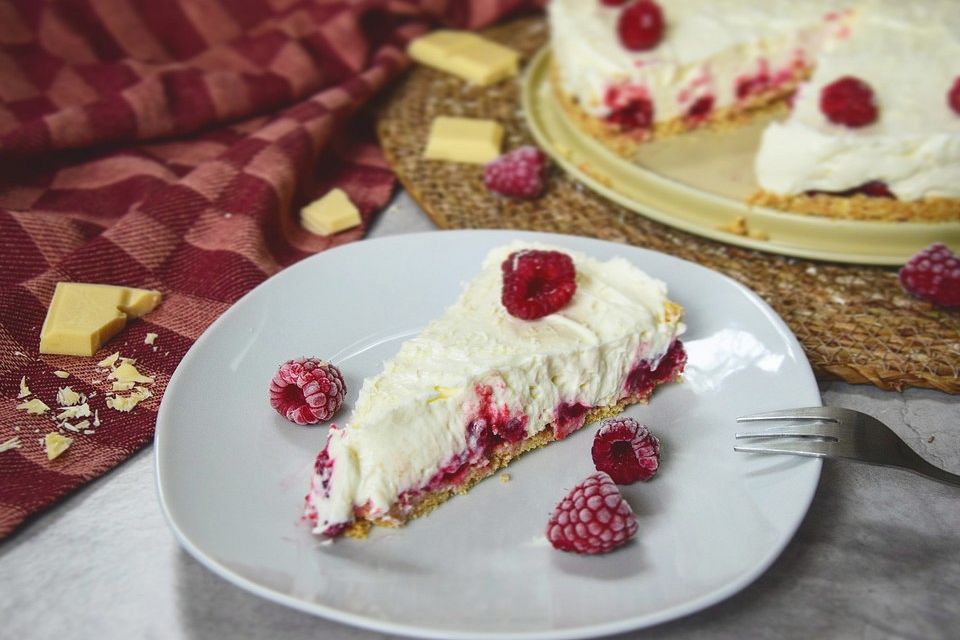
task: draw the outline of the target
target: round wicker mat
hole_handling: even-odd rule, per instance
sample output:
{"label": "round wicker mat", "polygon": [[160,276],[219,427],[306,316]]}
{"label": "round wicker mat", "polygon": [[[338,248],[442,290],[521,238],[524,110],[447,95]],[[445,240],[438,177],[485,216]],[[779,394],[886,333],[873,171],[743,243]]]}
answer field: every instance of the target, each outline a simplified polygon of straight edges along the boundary
{"label": "round wicker mat", "polygon": [[[911,386],[934,388],[960,394],[960,313],[941,311],[902,292],[893,269],[814,262],[738,248],[674,230],[610,203],[554,168],[545,196],[531,202],[513,201],[490,194],[483,185],[481,166],[421,160],[421,155],[432,119],[439,115],[493,118],[506,126],[505,150],[533,142],[520,111],[519,78],[487,88],[473,88],[450,76],[419,66],[385,99],[378,112],[378,132],[387,157],[404,186],[440,228],[506,228],[575,234],[638,245],[694,261],[733,277],[758,293],[783,317],[802,343],[819,378],[836,378],[896,390]],[[533,16],[491,29],[485,34],[521,51],[528,59],[546,42],[547,32],[543,18]]]}

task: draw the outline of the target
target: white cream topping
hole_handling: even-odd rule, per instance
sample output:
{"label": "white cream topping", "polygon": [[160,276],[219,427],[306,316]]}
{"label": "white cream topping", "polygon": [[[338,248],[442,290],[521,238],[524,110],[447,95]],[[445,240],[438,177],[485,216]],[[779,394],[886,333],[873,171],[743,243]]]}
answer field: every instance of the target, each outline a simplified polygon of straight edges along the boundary
{"label": "white cream topping", "polygon": [[[819,57],[814,77],[798,91],[791,116],[784,122],[771,124],[764,133],[755,166],[759,183],[765,190],[782,194],[798,194],[809,190],[844,191],[874,180],[883,181],[900,200],[915,200],[927,197],[960,197],[960,116],[949,108],[947,94],[960,73],[960,6],[953,0],[925,0],[921,2],[902,2],[898,0],[874,0],[863,2],[848,39]],[[823,87],[846,75],[854,76],[872,86],[878,108],[878,121],[862,128],[850,128],[829,122],[818,106]]]}
{"label": "white cream topping", "polygon": [[501,263],[515,250],[555,248],[517,243],[494,250],[486,257],[482,271],[465,289],[458,301],[414,338],[403,344],[398,354],[385,363],[383,372],[365,381],[347,427],[331,428],[327,450],[333,466],[327,491],[315,473],[306,511],[316,510],[318,534],[330,525],[352,521],[354,506],[370,506],[370,518],[384,517],[402,491],[424,487],[444,464],[468,448],[466,425],[479,409],[477,385],[490,385],[494,406],[506,406],[512,415],[527,415],[526,434],[533,435],[555,419],[554,411],[561,402],[598,406],[614,404],[620,398],[626,376],[639,360],[658,361],[684,328],[678,318],[666,315],[666,286],[619,257],[603,263],[578,253],[559,249],[573,258],[577,272],[577,292],[564,309],[535,321],[523,321],[508,314],[500,302],[502,284]]}
{"label": "white cream topping", "polygon": [[609,87],[627,85],[643,87],[653,102],[655,122],[660,122],[684,115],[695,101],[704,96],[712,96],[714,109],[729,107],[737,102],[737,85],[741,78],[755,76],[764,70],[771,77],[794,70],[796,62],[808,64],[821,49],[844,35],[846,18],[827,17],[852,3],[827,0],[767,0],[752,2],[737,0],[673,0],[660,2],[666,26],[664,38],[658,46],[648,51],[632,52],[621,46],[616,23],[623,7],[606,7],[597,0],[552,0],[548,6],[552,48],[564,88],[592,116],[603,118],[611,112],[604,99]]}

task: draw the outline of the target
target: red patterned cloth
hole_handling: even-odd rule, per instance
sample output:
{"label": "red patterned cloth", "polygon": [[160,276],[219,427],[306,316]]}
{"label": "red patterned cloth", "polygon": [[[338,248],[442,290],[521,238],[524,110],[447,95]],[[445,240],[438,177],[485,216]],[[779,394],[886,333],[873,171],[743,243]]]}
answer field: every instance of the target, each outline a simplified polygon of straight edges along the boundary
{"label": "red patterned cloth", "polygon": [[[296,213],[304,203],[337,184],[360,206],[365,224],[390,197],[395,181],[358,109],[406,66],[405,43],[437,24],[476,28],[538,2],[531,0],[167,0],[0,0],[0,443],[19,435],[21,447],[0,452],[0,539],[30,515],[120,463],[151,440],[159,401],[170,375],[198,335],[234,301],[275,272],[311,254],[362,237],[362,227],[328,238],[311,235],[297,224]],[[92,358],[39,355],[39,329],[57,281],[97,282],[160,289],[165,299],[157,310],[130,325]],[[88,396],[102,423],[89,434],[76,434],[69,451],[49,463],[41,439],[56,428],[56,389],[67,385]],[[106,376],[94,364],[117,349],[155,380],[152,397],[127,414],[105,407]],[[33,394],[55,409],[42,417],[15,409],[23,375]],[[153,346],[143,343],[147,332],[159,334]],[[54,370],[68,371],[70,378],[55,377]]]}

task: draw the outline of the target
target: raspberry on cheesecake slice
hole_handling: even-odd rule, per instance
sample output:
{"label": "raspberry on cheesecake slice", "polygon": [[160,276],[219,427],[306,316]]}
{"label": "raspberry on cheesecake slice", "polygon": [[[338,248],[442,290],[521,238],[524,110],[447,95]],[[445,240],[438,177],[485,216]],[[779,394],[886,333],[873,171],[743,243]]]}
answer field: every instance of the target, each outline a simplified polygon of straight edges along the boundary
{"label": "raspberry on cheesecake slice", "polygon": [[628,404],[646,401],[657,385],[679,378],[687,358],[678,338],[683,331],[682,308],[667,297],[666,286],[619,257],[602,263],[582,254],[551,247],[515,243],[490,252],[479,275],[467,285],[458,300],[385,363],[383,371],[365,381],[346,426],[331,426],[325,447],[318,455],[304,513],[318,535],[364,537],[371,525],[396,526],[428,512],[453,495],[462,493],[524,452],[565,437],[589,422],[618,413]]}

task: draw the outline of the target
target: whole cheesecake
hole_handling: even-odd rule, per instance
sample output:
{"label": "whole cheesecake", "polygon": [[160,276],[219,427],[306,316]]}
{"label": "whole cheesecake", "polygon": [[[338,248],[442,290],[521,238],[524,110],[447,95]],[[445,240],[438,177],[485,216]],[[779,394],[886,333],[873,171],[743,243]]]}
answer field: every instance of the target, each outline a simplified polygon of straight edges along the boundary
{"label": "whole cheesecake", "polygon": [[960,220],[960,32],[960,7],[952,0],[663,0],[552,0],[548,6],[553,58],[552,83],[561,104],[584,129],[621,154],[631,157],[648,141],[706,126],[728,126],[750,120],[758,111],[792,109],[784,121],[771,123],[765,130],[754,167],[759,187],[750,202],[798,213],[883,220]]}
{"label": "whole cheesecake", "polygon": [[[665,285],[619,257],[603,263],[581,254],[538,245],[514,244],[490,252],[479,275],[467,285],[459,299],[416,337],[406,342],[378,375],[365,380],[353,412],[345,427],[331,426],[326,445],[317,458],[304,513],[318,535],[364,537],[371,525],[396,526],[427,512],[456,493],[462,493],[524,452],[563,438],[589,422],[618,413],[628,404],[646,401],[657,385],[679,378],[687,358],[678,338],[684,330],[681,307],[668,299]],[[511,315],[502,302],[504,262],[530,251],[559,251],[571,257],[576,273],[576,291],[567,305],[545,316],[528,321]]]}

